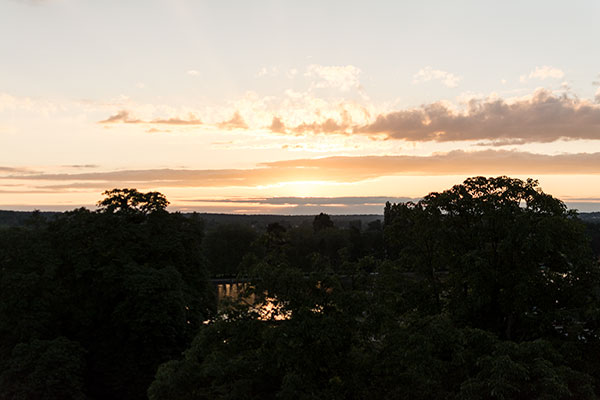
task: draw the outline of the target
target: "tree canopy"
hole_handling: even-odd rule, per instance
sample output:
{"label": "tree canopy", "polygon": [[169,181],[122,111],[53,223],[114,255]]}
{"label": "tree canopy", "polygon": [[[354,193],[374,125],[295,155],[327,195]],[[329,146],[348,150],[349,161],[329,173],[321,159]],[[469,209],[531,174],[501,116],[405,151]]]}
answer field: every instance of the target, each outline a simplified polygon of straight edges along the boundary
{"label": "tree canopy", "polygon": [[[115,190],[105,202],[107,208],[94,212],[84,209],[67,212],[51,220],[0,232],[0,393],[15,393],[12,398],[77,398],[74,393],[82,393],[92,398],[128,399],[145,398],[145,392],[159,364],[179,355],[190,343],[202,323],[213,315],[215,307],[213,289],[209,282],[201,245],[203,234],[202,222],[196,218],[163,211],[166,201],[162,195],[140,193],[128,190]],[[127,205],[114,206],[117,196],[127,193]],[[63,397],[47,393],[66,393]],[[64,371],[55,368],[64,363]],[[67,382],[63,392],[58,389]]]}
{"label": "tree canopy", "polygon": [[[600,265],[590,249],[590,231],[561,201],[543,192],[536,181],[502,177],[473,177],[445,191],[431,193],[420,201],[385,205],[383,221],[355,222],[342,227],[324,213],[296,225],[284,222],[259,225],[213,224],[206,230],[198,216],[166,212],[167,200],[159,192],[141,193],[134,189],[108,190],[97,211],[79,209],[46,218],[40,213],[20,228],[0,228],[0,398],[51,399],[294,399],[592,399],[600,397]],[[239,298],[224,299],[216,310],[215,291],[207,276],[239,280]]]}
{"label": "tree canopy", "polygon": [[[432,193],[417,203],[387,204],[384,211],[383,252],[372,246],[367,254],[353,258],[351,229],[338,245],[329,247],[337,233],[335,228],[268,230],[251,253],[250,288],[256,302],[250,308],[239,302],[213,323],[202,327],[195,341],[182,357],[161,366],[148,392],[151,399],[177,398],[295,398],[526,399],[592,399],[600,395],[600,366],[595,355],[600,349],[598,324],[600,279],[598,263],[594,261],[582,225],[561,201],[543,192],[535,180],[474,177],[444,192]],[[366,232],[358,232],[360,245],[367,243]]]}
{"label": "tree canopy", "polygon": [[97,204],[101,212],[114,213],[135,213],[148,214],[165,210],[169,203],[165,196],[158,192],[152,192],[142,193],[134,189],[116,189],[108,190],[103,193],[106,197]]}

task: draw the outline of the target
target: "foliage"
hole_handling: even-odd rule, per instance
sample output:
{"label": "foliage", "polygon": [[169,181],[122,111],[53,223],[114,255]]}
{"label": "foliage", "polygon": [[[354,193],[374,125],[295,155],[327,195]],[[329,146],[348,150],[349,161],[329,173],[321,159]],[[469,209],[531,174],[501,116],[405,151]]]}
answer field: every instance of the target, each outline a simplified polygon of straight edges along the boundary
{"label": "foliage", "polygon": [[[7,360],[9,366],[21,363],[19,347],[36,340],[51,341],[60,336],[79,344],[85,352],[85,384],[83,391],[92,398],[132,399],[143,398],[158,365],[180,354],[189,344],[204,320],[210,318],[215,308],[213,290],[208,281],[201,245],[203,228],[200,220],[166,212],[160,207],[139,203],[132,209],[103,209],[98,212],[81,209],[68,212],[47,223],[38,223],[27,227],[0,232],[0,358]],[[9,388],[0,387],[1,394]]]}
{"label": "foliage", "polygon": [[114,189],[105,191],[103,194],[106,198],[98,202],[99,211],[113,213],[136,213],[147,214],[165,210],[169,203],[164,195],[158,192],[151,192],[143,193],[139,192],[135,189]]}
{"label": "foliage", "polygon": [[209,263],[209,268],[212,276],[234,276],[238,274],[243,257],[249,252],[252,243],[256,240],[257,234],[252,228],[244,225],[222,224],[207,233],[203,243],[204,252]]}
{"label": "foliage", "polygon": [[71,341],[63,337],[59,337],[53,340],[33,340],[28,343],[22,343],[15,346],[10,357],[3,362],[3,367],[0,376],[0,384],[3,399],[39,399],[43,400],[62,399],[86,399],[84,392],[85,351],[80,344]]}
{"label": "foliage", "polygon": [[[47,220],[39,214],[23,227],[0,229],[0,398],[19,398],[204,399],[592,399],[600,396],[600,268],[589,247],[589,239],[580,221],[560,201],[542,192],[535,180],[474,177],[441,193],[432,193],[417,203],[385,204],[384,222],[350,223],[348,228],[334,226],[328,214],[317,215],[312,224],[285,225],[275,222],[257,229],[230,224],[214,225],[205,233],[199,217],[167,212],[165,196],[124,189],[109,190],[96,213],[82,208]],[[240,298],[223,303],[215,314],[214,291],[207,279],[209,265],[212,276],[235,275],[245,278]]]}
{"label": "foliage", "polygon": [[315,217],[313,221],[313,228],[315,232],[321,231],[321,230],[333,227],[333,223],[329,215],[324,213],[321,213]]}
{"label": "foliage", "polygon": [[[462,184],[441,193],[432,193],[417,204],[386,206],[386,233],[389,243],[405,267],[430,279],[431,295],[461,323],[489,330],[509,339],[524,339],[552,333],[557,325],[565,326],[577,318],[572,314],[584,308],[591,300],[592,288],[598,285],[598,268],[592,261],[582,226],[560,201],[542,192],[535,180],[522,181],[505,177],[489,178],[478,177],[468,179]],[[438,270],[447,273],[443,287],[436,277]]]}
{"label": "foliage", "polygon": [[[282,229],[275,225],[255,241],[244,262],[253,284],[248,288],[256,300],[252,307],[229,307],[221,317],[203,328],[183,358],[161,365],[149,391],[150,399],[185,398],[248,398],[463,399],[596,398],[599,392],[598,335],[598,265],[594,263],[581,225],[560,201],[542,192],[535,181],[477,177],[442,193],[433,193],[417,203],[386,204],[383,227],[337,229],[331,226]],[[380,237],[380,247],[368,244],[369,233]]]}

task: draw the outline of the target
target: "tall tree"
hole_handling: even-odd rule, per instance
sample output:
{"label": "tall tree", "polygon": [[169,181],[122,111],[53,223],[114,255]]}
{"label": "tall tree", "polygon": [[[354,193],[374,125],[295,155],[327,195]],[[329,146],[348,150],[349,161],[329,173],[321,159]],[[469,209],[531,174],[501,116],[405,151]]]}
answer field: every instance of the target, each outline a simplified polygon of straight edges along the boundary
{"label": "tall tree", "polygon": [[[555,332],[558,326],[574,328],[581,325],[581,315],[577,316],[590,302],[599,280],[598,269],[592,258],[582,225],[561,201],[543,192],[536,181],[530,179],[526,181],[504,177],[490,178],[474,177],[441,193],[431,193],[413,207],[402,204],[386,206],[386,233],[395,250],[413,258],[419,268],[430,270],[429,264],[435,265],[437,271],[446,272],[444,298],[446,308],[457,320],[465,324],[490,330],[509,339],[525,339]],[[416,221],[417,230],[411,226]]]}

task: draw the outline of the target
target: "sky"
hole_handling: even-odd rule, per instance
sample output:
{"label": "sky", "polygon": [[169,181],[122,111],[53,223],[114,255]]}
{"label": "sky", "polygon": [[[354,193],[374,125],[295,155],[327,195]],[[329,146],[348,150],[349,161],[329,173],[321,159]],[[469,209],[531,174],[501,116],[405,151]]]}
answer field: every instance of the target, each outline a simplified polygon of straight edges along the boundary
{"label": "sky", "polygon": [[537,179],[542,189],[581,211],[600,211],[600,3],[596,1],[357,1],[274,1],[111,0],[1,0],[0,5],[0,209],[29,210],[65,210],[83,206],[93,208],[105,190],[129,187],[143,191],[156,190],[168,196],[171,210],[240,213],[309,214],[323,211],[334,214],[382,213],[384,201],[414,201],[431,192],[445,190],[471,176],[500,176]]}

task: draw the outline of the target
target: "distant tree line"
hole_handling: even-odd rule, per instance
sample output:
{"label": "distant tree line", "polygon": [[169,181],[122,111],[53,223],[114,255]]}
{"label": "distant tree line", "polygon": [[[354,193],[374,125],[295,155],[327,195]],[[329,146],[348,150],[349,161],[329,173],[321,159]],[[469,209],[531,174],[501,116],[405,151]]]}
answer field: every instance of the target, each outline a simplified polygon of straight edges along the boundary
{"label": "distant tree line", "polygon": [[[261,228],[227,222],[205,229],[200,217],[166,212],[167,200],[160,193],[123,189],[107,191],[98,211],[79,209],[52,218],[32,218],[25,226],[0,229],[0,397],[10,399],[364,399],[596,399],[600,394],[600,267],[591,245],[600,230],[585,224],[560,201],[543,192],[534,180],[474,177],[441,193],[432,193],[417,203],[385,204],[383,220],[357,221],[339,229],[329,215],[321,214],[298,226],[275,221]],[[218,306],[209,277],[235,277],[248,283],[239,297]]]}

